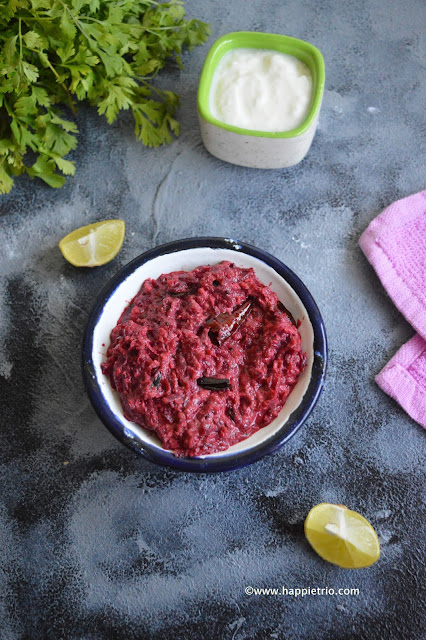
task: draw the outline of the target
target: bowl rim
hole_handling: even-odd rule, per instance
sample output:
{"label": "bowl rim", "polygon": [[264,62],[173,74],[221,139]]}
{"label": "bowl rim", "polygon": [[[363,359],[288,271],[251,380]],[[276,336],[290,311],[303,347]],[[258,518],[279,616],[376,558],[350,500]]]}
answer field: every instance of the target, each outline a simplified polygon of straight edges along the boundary
{"label": "bowl rim", "polygon": [[[237,134],[255,137],[284,139],[297,137],[306,132],[313,123],[319,111],[322,100],[325,82],[325,68],[323,56],[317,47],[306,41],[280,34],[262,32],[238,31],[223,35],[214,42],[208,52],[202,68],[197,95],[197,105],[200,116],[209,124]],[[284,132],[275,132],[247,129],[228,124],[216,118],[211,114],[209,106],[209,95],[213,74],[218,64],[225,54],[235,48],[248,48],[273,50],[292,55],[303,61],[310,69],[313,81],[313,88],[311,104],[308,114],[299,127]]]}
{"label": "bowl rim", "polygon": [[[88,318],[82,341],[82,373],[85,388],[92,405],[101,421],[118,440],[150,461],[159,465],[182,471],[188,471],[201,473],[227,471],[239,468],[255,462],[265,455],[273,453],[283,446],[299,429],[311,413],[321,394],[324,384],[328,360],[327,338],[323,320],[317,305],[309,291],[297,275],[282,262],[267,252],[247,243],[228,238],[214,237],[195,237],[178,240],[157,246],[143,253],[121,268],[102,289]],[[94,364],[92,359],[94,330],[103,312],[104,306],[114,292],[131,273],[144,264],[162,255],[195,248],[232,249],[249,255],[259,259],[275,270],[294,290],[304,304],[313,328],[314,337],[313,350],[314,356],[310,382],[301,402],[278,431],[267,440],[247,450],[223,457],[215,458],[214,454],[201,458],[182,458],[174,456],[172,452],[154,447],[148,443],[142,443],[126,434],[123,424],[117,419],[105,400],[98,383]]]}

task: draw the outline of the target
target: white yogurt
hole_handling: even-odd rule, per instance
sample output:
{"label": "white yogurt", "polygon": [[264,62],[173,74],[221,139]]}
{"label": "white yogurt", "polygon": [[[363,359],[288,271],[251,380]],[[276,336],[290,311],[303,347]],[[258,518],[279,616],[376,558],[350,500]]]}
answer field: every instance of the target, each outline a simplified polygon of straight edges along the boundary
{"label": "white yogurt", "polygon": [[223,56],[214,73],[209,95],[210,109],[213,116],[224,123],[251,130],[274,132],[284,132],[298,127],[305,119],[308,113],[312,95],[312,78],[308,67],[296,57],[276,51],[240,48],[232,50]]}

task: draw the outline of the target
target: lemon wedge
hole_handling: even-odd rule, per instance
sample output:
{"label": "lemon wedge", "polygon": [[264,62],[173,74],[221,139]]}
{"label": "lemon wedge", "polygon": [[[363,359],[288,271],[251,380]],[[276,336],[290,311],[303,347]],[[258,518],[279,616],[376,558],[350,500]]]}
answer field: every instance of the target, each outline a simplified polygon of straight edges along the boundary
{"label": "lemon wedge", "polygon": [[79,228],[66,235],[59,243],[59,247],[65,259],[73,265],[79,267],[91,267],[104,265],[109,262],[117,255],[121,248],[124,240],[125,232],[125,224],[123,220],[115,219],[117,220],[107,220],[87,225]]}
{"label": "lemon wedge", "polygon": [[325,560],[343,568],[363,568],[374,564],[380,556],[380,545],[376,532],[370,523],[360,513],[347,509],[346,506],[327,503],[321,503],[312,508],[305,521],[304,528],[306,538],[317,554]]}

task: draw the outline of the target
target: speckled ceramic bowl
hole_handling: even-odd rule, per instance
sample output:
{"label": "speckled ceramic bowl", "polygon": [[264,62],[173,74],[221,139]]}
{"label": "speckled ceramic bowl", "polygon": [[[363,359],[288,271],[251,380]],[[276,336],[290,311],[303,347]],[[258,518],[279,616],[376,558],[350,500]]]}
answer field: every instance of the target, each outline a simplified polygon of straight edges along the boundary
{"label": "speckled ceramic bowl", "polygon": [[[302,425],[314,407],[323,388],[327,359],[327,349],[325,327],[318,308],[309,292],[297,276],[281,262],[269,254],[250,245],[229,239],[217,238],[194,238],[174,242],[157,247],[136,258],[117,273],[101,293],[89,318],[83,341],[83,374],[85,386],[95,410],[108,429],[123,443],[153,462],[180,470],[202,472],[231,470],[252,463],[282,446]],[[110,338],[110,333],[124,309],[137,293],[146,277],[157,278],[162,274],[178,270],[191,270],[201,265],[218,263],[223,260],[229,260],[242,267],[253,267],[258,278],[273,289],[294,318],[301,320],[300,332],[302,340],[302,347],[307,355],[307,365],[282,410],[274,421],[245,440],[220,453],[193,458],[179,458],[162,447],[158,438],[152,433],[127,420],[123,414],[119,396],[112,388],[108,378],[102,374],[101,367]]]}
{"label": "speckled ceramic bowl", "polygon": [[[272,169],[290,167],[300,162],[306,155],[311,145],[317,126],[323,94],[325,78],[324,62],[320,51],[310,43],[284,35],[252,32],[234,32],[223,36],[216,41],[208,52],[201,74],[197,96],[198,110],[202,139],[207,150],[213,155],[222,160],[238,165],[256,168]],[[227,52],[241,48],[273,50],[296,57],[307,65],[312,75],[313,87],[311,103],[307,116],[300,126],[289,131],[279,132],[266,132],[250,130],[226,124],[213,116],[210,109],[210,90],[214,73],[220,61]]]}

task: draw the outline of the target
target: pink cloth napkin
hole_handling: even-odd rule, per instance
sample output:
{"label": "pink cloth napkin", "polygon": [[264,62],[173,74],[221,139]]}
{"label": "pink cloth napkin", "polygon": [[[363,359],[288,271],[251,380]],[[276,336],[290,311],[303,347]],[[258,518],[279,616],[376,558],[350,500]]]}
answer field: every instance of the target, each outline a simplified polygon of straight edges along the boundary
{"label": "pink cloth napkin", "polygon": [[426,428],[426,191],[424,191],[393,203],[372,221],[359,240],[360,247],[376,271],[383,285],[397,307],[418,333],[402,347],[376,377],[376,382],[383,390],[397,401],[413,419]]}

